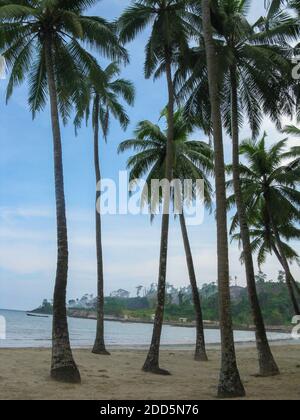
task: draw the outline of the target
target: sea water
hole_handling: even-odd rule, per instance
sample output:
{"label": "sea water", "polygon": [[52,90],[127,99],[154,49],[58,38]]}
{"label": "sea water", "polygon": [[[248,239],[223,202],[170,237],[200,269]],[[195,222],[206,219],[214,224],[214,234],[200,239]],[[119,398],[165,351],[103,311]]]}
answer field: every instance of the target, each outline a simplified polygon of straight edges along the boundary
{"label": "sea water", "polygon": [[[0,348],[26,348],[47,347],[51,346],[52,315],[46,318],[28,317],[25,312],[0,310],[0,317],[4,317],[6,324],[6,339],[0,339]],[[105,324],[105,335],[107,346],[116,347],[120,346],[126,348],[143,347],[149,345],[152,337],[152,325],[139,323],[127,323],[108,321]],[[85,319],[69,318],[68,320],[71,343],[73,347],[78,348],[92,346],[95,336],[96,324],[96,320]],[[179,346],[188,346],[194,344],[196,333],[195,328],[182,327],[164,326],[162,337],[162,345]],[[236,342],[254,342],[255,336],[253,332],[241,331],[236,331],[235,336]],[[206,330],[205,333],[207,344],[220,343],[220,332],[217,330]],[[289,334],[272,333],[268,334],[270,340],[282,340],[291,338]]]}

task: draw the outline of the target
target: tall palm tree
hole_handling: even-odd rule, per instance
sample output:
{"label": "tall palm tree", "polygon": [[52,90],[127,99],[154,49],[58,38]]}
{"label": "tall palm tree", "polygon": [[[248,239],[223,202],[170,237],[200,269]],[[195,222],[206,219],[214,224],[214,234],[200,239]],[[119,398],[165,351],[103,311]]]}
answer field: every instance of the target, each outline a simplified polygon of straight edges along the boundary
{"label": "tall palm tree", "polygon": [[245,395],[245,391],[240,376],[236,360],[232,321],[230,291],[228,241],[227,221],[226,198],[225,172],[221,108],[219,89],[219,66],[216,54],[216,47],[213,38],[213,32],[211,20],[211,15],[210,0],[202,0],[202,18],[204,42],[206,51],[207,69],[209,85],[209,94],[211,105],[211,115],[213,131],[215,160],[216,203],[218,262],[218,278],[220,309],[220,318],[222,353],[222,357],[220,377],[218,392],[219,397],[240,397]]}
{"label": "tall palm tree", "polygon": [[[141,121],[135,132],[135,138],[121,143],[119,148],[119,152],[123,152],[128,150],[132,150],[136,153],[128,160],[128,167],[130,171],[130,181],[132,182],[145,176],[147,188],[143,193],[143,202],[147,201],[154,212],[156,210],[152,195],[149,190],[152,180],[163,180],[165,171],[167,148],[167,131],[163,131],[158,125],[155,125],[148,121]],[[194,184],[193,192],[195,196],[199,191],[194,187],[197,180],[204,180],[204,197],[207,207],[211,206],[211,197],[212,189],[207,176],[213,171],[213,157],[211,148],[205,143],[198,141],[193,141],[189,140],[189,136],[193,131],[193,126],[183,117],[183,113],[180,110],[175,113],[174,120],[174,132],[173,155],[174,162],[173,175],[173,180],[192,180]],[[183,209],[178,210],[189,275],[196,317],[196,327],[197,333],[195,355],[195,360],[200,361],[207,361],[201,303],[196,277],[194,264],[185,217]]]}
{"label": "tall palm tree", "polygon": [[[252,55],[260,48],[261,55],[264,56],[260,60],[266,63],[270,60],[269,49],[266,45],[257,47],[256,45],[251,47],[251,38],[256,38],[256,34],[246,20],[249,3],[242,0],[238,1],[227,0],[221,7],[221,12],[224,22],[222,33],[227,46],[234,56],[229,66],[230,94],[230,109],[228,105],[228,111],[231,115],[231,133],[233,148],[233,161],[232,165],[233,173],[233,183],[238,216],[245,263],[247,283],[254,322],[256,329],[256,340],[259,358],[260,374],[263,376],[270,376],[278,374],[279,370],[273,357],[268,341],[255,283],[255,274],[249,230],[244,202],[240,182],[239,163],[239,137],[240,115],[242,111],[243,101],[239,102],[239,98],[243,93],[243,89],[249,89],[251,85],[245,77],[252,75],[252,95],[253,93],[254,82],[259,87],[259,82],[250,72],[246,73]],[[250,122],[252,122],[252,130],[255,135],[256,127],[257,122],[254,117]],[[252,59],[252,65],[262,65],[258,60]],[[247,65],[242,68],[243,61],[247,61]],[[248,48],[248,54],[243,51],[243,47],[246,52]],[[256,72],[260,69],[256,67]],[[264,95],[269,91],[264,91]],[[249,55],[250,48],[252,50]]]}
{"label": "tall palm tree", "polygon": [[9,99],[15,86],[23,82],[27,76],[29,83],[29,105],[34,116],[45,107],[48,94],[50,99],[54,155],[54,164],[58,254],[53,306],[53,338],[51,376],[58,381],[80,382],[80,373],[73,359],[69,337],[66,309],[66,294],[68,271],[68,238],[65,202],[60,115],[65,123],[70,113],[74,93],[81,82],[90,73],[98,74],[99,70],[96,60],[84,47],[83,43],[114,59],[121,57],[126,58],[125,50],[120,47],[112,26],[99,17],[90,17],[83,15],[87,8],[96,2],[96,0],[12,0],[0,5],[0,22],[4,34],[0,46],[11,72],[7,90],[7,99]]}
{"label": "tall palm tree", "polygon": [[[300,170],[299,165],[285,163],[285,159],[294,159],[300,156],[299,149],[294,149],[286,151],[287,145],[287,139],[278,142],[269,148],[266,145],[266,134],[258,141],[252,139],[244,141],[241,145],[240,152],[246,159],[248,163],[240,165],[241,181],[242,192],[247,210],[249,220],[256,216],[257,206],[264,206],[267,216],[264,218],[267,230],[272,233],[276,247],[272,247],[273,251],[279,260],[285,272],[287,284],[295,313],[299,315],[299,305],[295,296],[294,289],[297,288],[297,284],[290,270],[286,250],[281,238],[280,230],[280,226],[288,220],[290,223],[300,221],[300,194],[297,188],[300,181]],[[236,228],[238,221],[236,217],[233,221],[232,231]],[[229,197],[229,202],[233,201],[235,197]],[[228,181],[228,186],[232,186],[232,181]]]}
{"label": "tall palm tree", "polygon": [[119,100],[120,96],[127,104],[132,105],[134,101],[135,91],[132,83],[127,80],[117,78],[120,73],[120,69],[117,63],[111,63],[104,71],[102,77],[94,79],[92,75],[86,80],[77,96],[76,107],[77,111],[75,119],[75,125],[76,129],[80,127],[84,118],[87,122],[91,114],[92,123],[94,134],[94,159],[96,183],[96,195],[95,208],[97,264],[97,287],[98,291],[97,308],[97,330],[96,337],[93,349],[93,354],[110,355],[106,349],[104,335],[104,283],[103,260],[102,238],[100,205],[101,195],[100,189],[101,175],[99,155],[99,129],[101,127],[104,138],[107,139],[110,123],[111,114],[120,124],[125,131],[129,123],[129,118]]}
{"label": "tall palm tree", "polygon": [[[192,27],[188,22],[190,18],[187,8],[187,2],[183,0],[138,0],[125,10],[118,22],[121,41],[128,42],[132,40],[145,28],[151,24],[152,28],[151,34],[146,47],[145,74],[146,78],[150,78],[153,74],[156,79],[165,73],[168,91],[168,123],[167,150],[165,170],[165,177],[167,181],[172,181],[174,126],[174,108],[175,100],[172,69],[175,54],[179,53],[183,56],[188,48],[188,44]],[[162,221],[158,287],[158,300],[150,349],[143,368],[144,371],[159,374],[170,374],[165,370],[159,368],[159,353],[164,313],[166,277],[168,250],[169,222],[170,201],[168,192],[164,200]]]}
{"label": "tall palm tree", "polygon": [[[261,376],[271,376],[280,373],[271,352],[256,289],[255,274],[247,218],[239,181],[239,129],[243,122],[243,114],[247,115],[254,137],[258,134],[263,115],[267,112],[279,126],[282,114],[293,115],[294,108],[296,103],[291,85],[296,85],[292,78],[291,63],[285,48],[287,40],[294,39],[299,35],[299,29],[295,20],[288,15],[281,13],[280,18],[269,10],[264,26],[261,19],[252,26],[247,20],[247,15],[249,8],[249,1],[239,0],[212,1],[213,7],[214,24],[216,31],[215,37],[218,47],[218,54],[221,65],[219,80],[222,99],[222,110],[224,124],[232,138],[233,172],[234,187],[238,216],[240,223],[248,290],[256,333],[260,372]],[[210,118],[210,106],[207,102],[207,97],[202,93],[207,77],[203,61],[203,48],[200,44],[200,48],[194,49],[192,53],[192,65],[196,65],[196,72],[192,75],[183,89],[184,94],[191,89],[192,93],[187,105],[187,111],[201,114],[206,130],[210,129],[210,121],[204,121]],[[270,45],[281,40],[280,45]],[[263,28],[268,23],[268,29]]]}

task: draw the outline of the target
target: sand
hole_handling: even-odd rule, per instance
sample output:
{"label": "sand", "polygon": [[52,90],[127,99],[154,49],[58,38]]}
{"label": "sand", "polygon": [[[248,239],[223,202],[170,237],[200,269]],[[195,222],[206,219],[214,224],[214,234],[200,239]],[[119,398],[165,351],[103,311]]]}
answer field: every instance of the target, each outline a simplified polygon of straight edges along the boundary
{"label": "sand", "polygon": [[[193,361],[191,350],[170,349],[161,351],[161,366],[168,369],[172,372],[172,376],[164,377],[142,373],[141,367],[145,359],[145,350],[113,350],[111,357],[96,356],[91,354],[89,350],[75,350],[74,355],[80,369],[82,377],[82,385],[67,385],[54,382],[49,377],[49,371],[50,351],[45,349],[20,349],[0,350],[0,400],[15,399],[45,399],[49,400],[58,399],[75,400],[79,399],[98,400],[139,400],[143,399],[150,400],[184,400],[189,399],[196,400],[211,399],[215,398],[219,372],[220,358],[220,352],[218,348],[211,347],[208,352],[210,361],[205,364]],[[248,399],[271,400],[283,399],[288,400],[300,400],[300,345],[279,344],[272,348],[281,370],[281,376],[270,378],[259,378],[254,376],[257,371],[257,363],[256,352],[254,346],[244,347],[238,347],[237,353],[240,370],[246,389]]]}

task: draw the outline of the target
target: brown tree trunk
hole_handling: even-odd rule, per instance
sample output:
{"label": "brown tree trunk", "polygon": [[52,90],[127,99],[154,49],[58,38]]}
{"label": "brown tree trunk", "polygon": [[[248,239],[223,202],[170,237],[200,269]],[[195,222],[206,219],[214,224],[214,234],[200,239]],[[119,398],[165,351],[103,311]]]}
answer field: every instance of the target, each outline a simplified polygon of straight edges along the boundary
{"label": "brown tree trunk", "polygon": [[291,273],[288,262],[283,249],[281,240],[277,228],[272,224],[273,217],[271,221],[272,229],[273,231],[275,236],[275,240],[277,245],[273,245],[273,250],[283,268],[286,277],[286,281],[290,297],[293,307],[295,314],[296,315],[300,315],[300,310],[298,302],[294,292],[293,287],[294,283],[296,283]]}
{"label": "brown tree trunk", "polygon": [[259,361],[260,375],[265,377],[279,374],[279,370],[271,351],[267,337],[263,316],[261,310],[256,287],[254,266],[252,254],[250,236],[245,207],[240,182],[239,137],[238,112],[238,96],[236,66],[232,65],[230,70],[231,88],[232,127],[233,161],[233,178],[235,197],[242,241],[244,254],[246,274],[249,298],[255,328],[256,340]]}
{"label": "brown tree trunk", "polygon": [[202,19],[208,71],[210,98],[212,110],[212,116],[215,160],[216,203],[218,263],[218,276],[220,319],[222,355],[220,378],[218,390],[218,396],[221,398],[228,398],[241,397],[245,396],[245,392],[237,366],[232,321],[230,292],[229,269],[228,240],[226,198],[225,171],[222,125],[218,81],[218,63],[212,33],[210,5],[210,0],[202,0]]}
{"label": "brown tree trunk", "polygon": [[92,353],[100,355],[111,355],[106,349],[104,335],[104,278],[103,261],[102,238],[101,219],[100,208],[98,209],[97,205],[101,198],[101,193],[99,189],[99,184],[101,180],[101,175],[99,157],[99,99],[98,95],[95,95],[95,108],[93,125],[94,131],[94,159],[96,183],[96,196],[95,209],[96,239],[97,261],[97,324],[96,337]]}
{"label": "brown tree trunk", "polygon": [[293,286],[294,286],[294,288],[298,295],[299,298],[300,296],[300,287],[293,276],[291,278]]}
{"label": "brown tree trunk", "polygon": [[203,319],[200,296],[198,288],[197,283],[194,265],[193,258],[190,245],[184,214],[182,212],[180,215],[180,221],[182,234],[186,256],[187,264],[188,268],[191,287],[196,317],[196,338],[195,361],[208,361],[206,350],[205,341]]}
{"label": "brown tree trunk", "polygon": [[[143,369],[146,372],[165,375],[169,375],[168,371],[159,368],[159,357],[161,336],[164,316],[165,299],[166,279],[168,248],[170,200],[170,196],[168,195],[164,197],[161,236],[159,272],[158,284],[157,307],[155,316],[153,332],[151,344]],[[166,65],[166,72],[169,98],[168,103],[168,130],[167,141],[166,164],[166,170],[165,177],[170,183],[172,179],[173,151],[174,129],[174,90],[172,77],[170,52],[166,49],[165,53]]]}
{"label": "brown tree trunk", "polygon": [[51,377],[56,380],[73,383],[79,383],[81,379],[79,371],[74,361],[72,354],[69,337],[66,307],[66,294],[68,271],[68,241],[65,202],[61,138],[56,87],[54,72],[52,53],[52,43],[51,36],[47,36],[45,44],[45,57],[51,108],[51,116],[53,136],[54,156],[55,191],[56,199],[57,235],[58,258],[53,304],[53,324]]}

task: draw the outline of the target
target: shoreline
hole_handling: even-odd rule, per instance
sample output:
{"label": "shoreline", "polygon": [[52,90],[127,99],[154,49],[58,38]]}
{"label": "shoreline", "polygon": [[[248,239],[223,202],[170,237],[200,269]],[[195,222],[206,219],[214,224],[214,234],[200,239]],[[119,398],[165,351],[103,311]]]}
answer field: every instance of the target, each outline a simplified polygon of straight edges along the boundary
{"label": "shoreline", "polygon": [[[149,321],[141,319],[128,319],[113,317],[105,317],[103,321],[110,322],[108,321],[129,324],[140,324],[153,325],[153,321]],[[283,326],[266,326],[266,331],[270,333],[276,333],[291,334],[291,327]],[[174,327],[187,328],[196,328],[195,323],[185,323],[174,321],[164,321],[163,325]],[[253,326],[234,325],[233,328],[234,331],[238,331],[255,332],[255,327]],[[71,318],[97,320],[96,316],[88,314],[89,315],[75,314],[74,313],[67,316]],[[212,322],[210,323],[204,322],[204,329],[209,330],[220,330],[220,326],[218,322]]]}
{"label": "shoreline", "polygon": [[[107,349],[110,351],[132,352],[133,351],[141,352],[148,351],[150,345],[129,345],[115,345],[107,346]],[[179,351],[190,352],[194,350],[195,344],[161,344],[162,351]],[[274,347],[287,346],[300,346],[300,340],[287,339],[281,339],[269,340],[270,345]],[[47,350],[51,349],[51,345],[47,347],[0,347],[0,353],[4,350],[8,351],[9,350],[25,350],[23,351],[30,350],[43,350]],[[236,341],[234,346],[238,349],[249,349],[256,348],[256,341]],[[207,350],[221,350],[221,343],[210,343],[206,345]],[[71,349],[78,350],[88,351],[92,349],[92,345],[88,346],[78,346],[74,345]]]}

